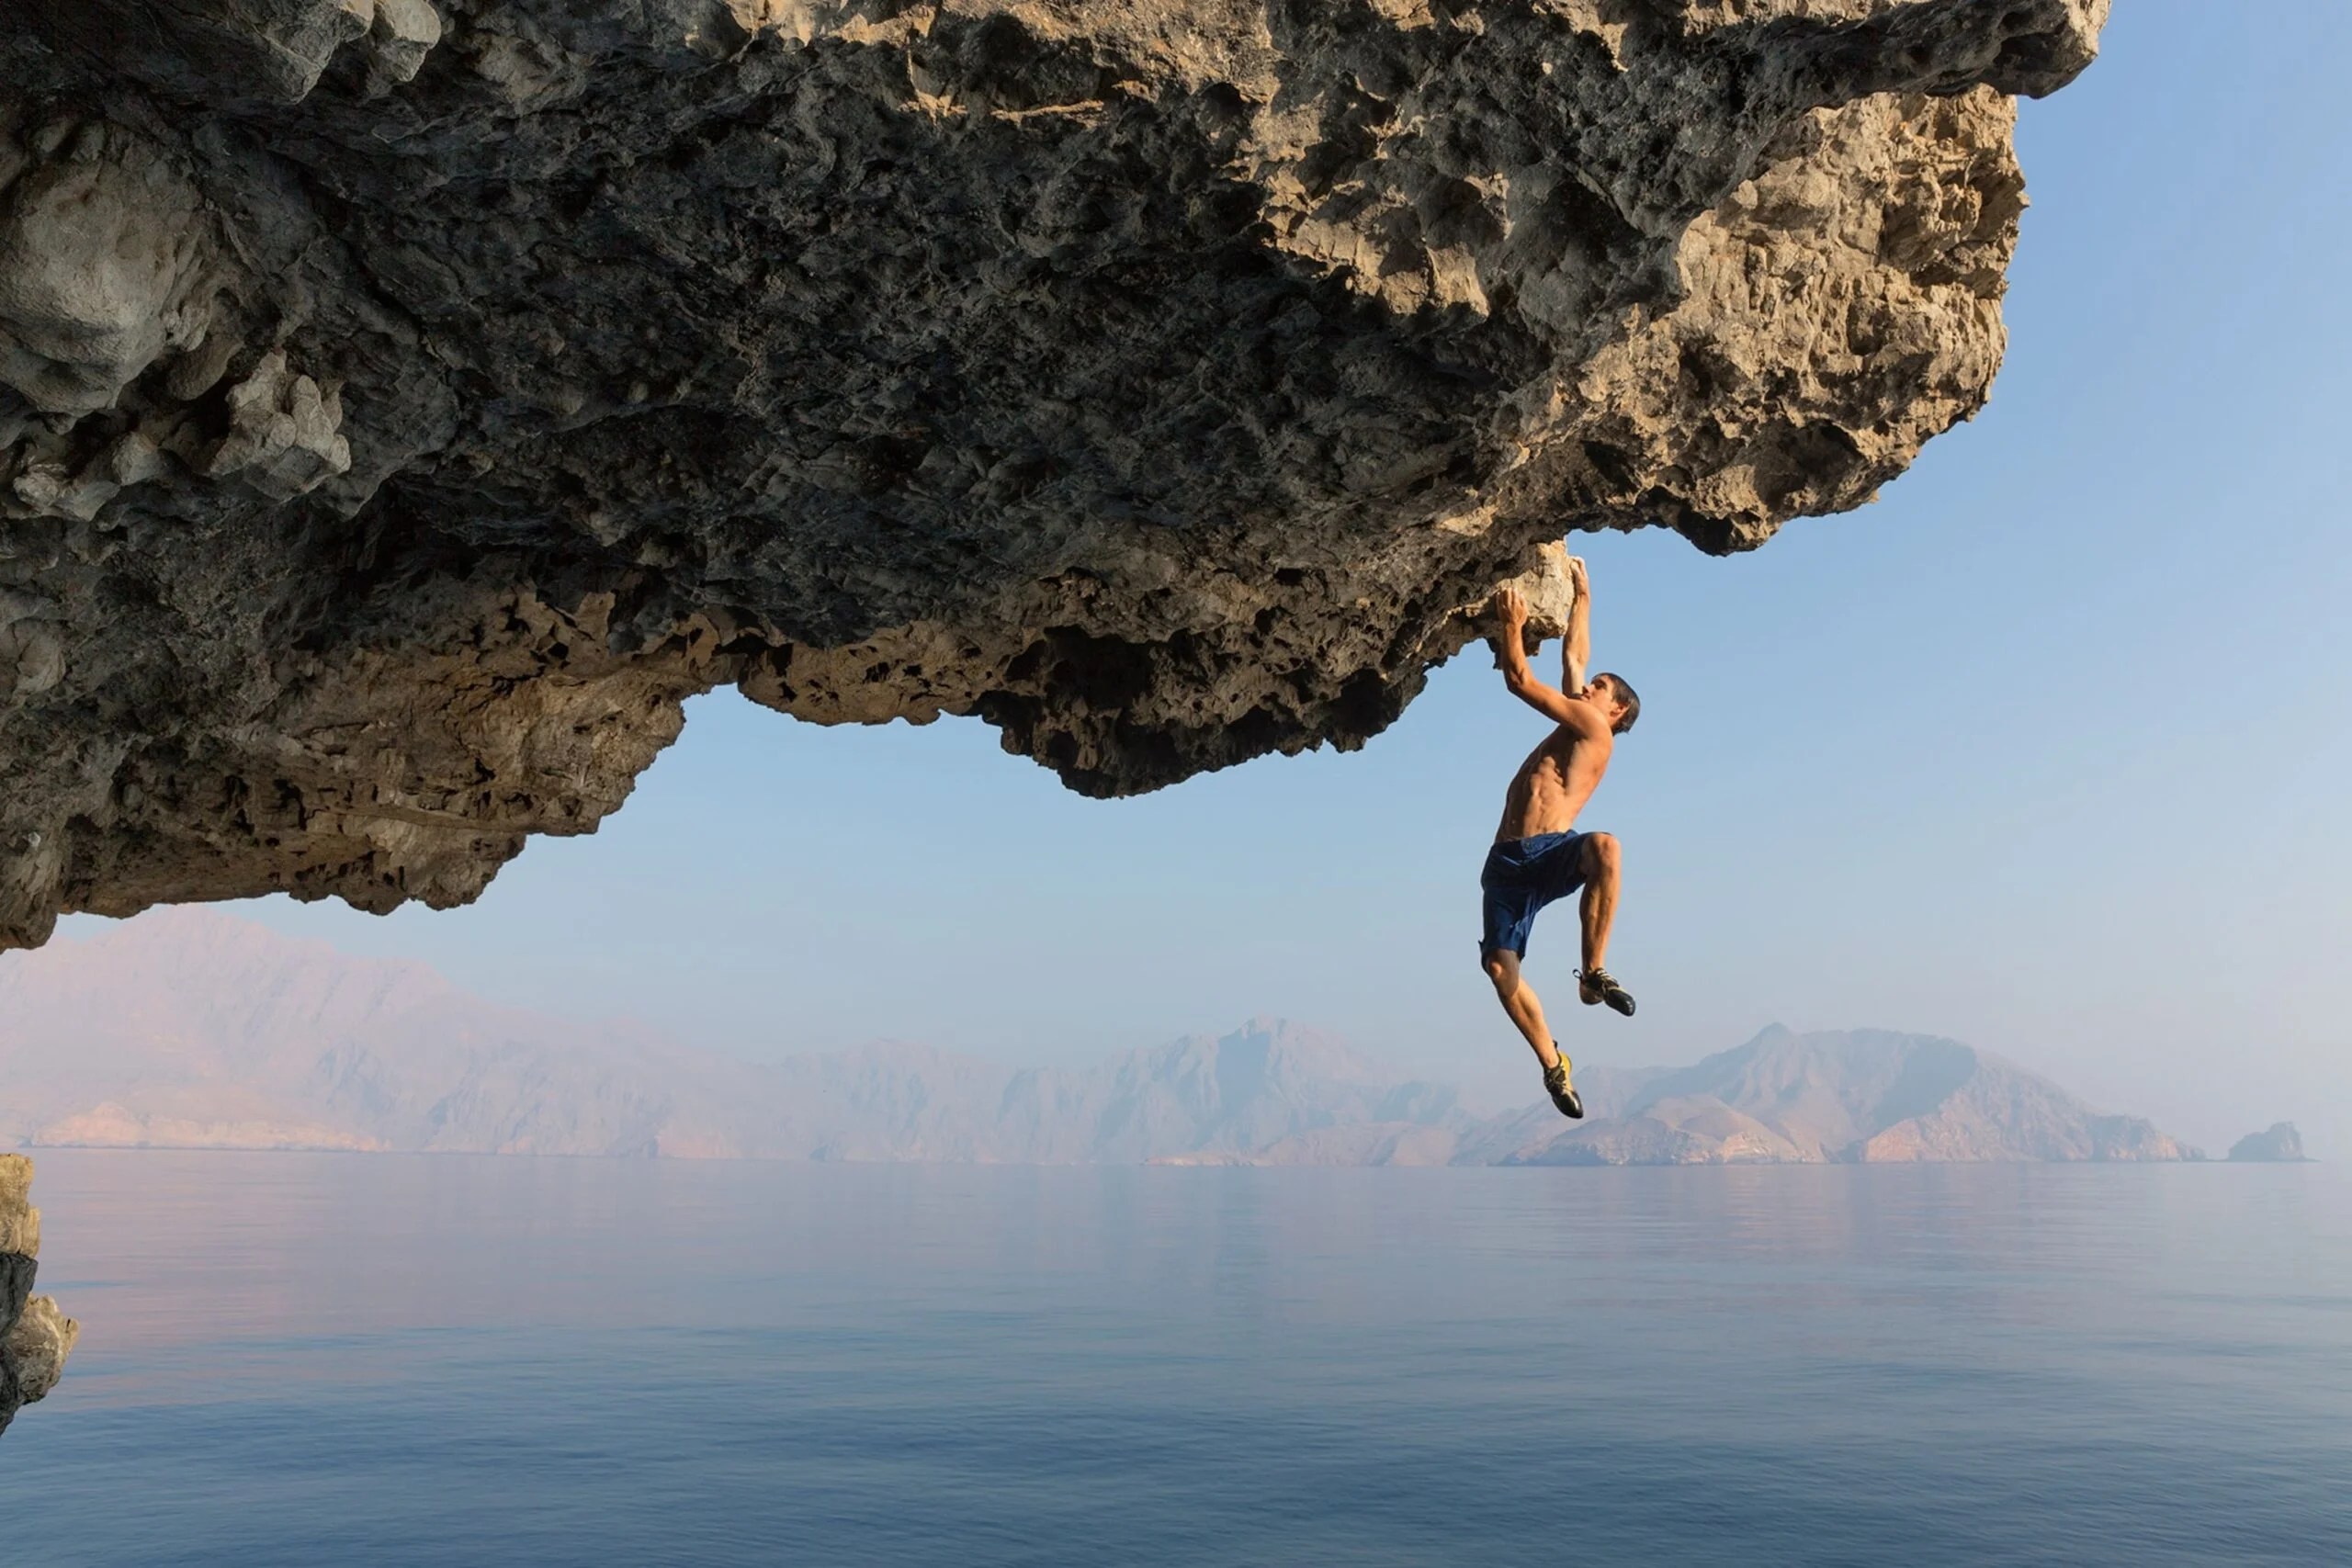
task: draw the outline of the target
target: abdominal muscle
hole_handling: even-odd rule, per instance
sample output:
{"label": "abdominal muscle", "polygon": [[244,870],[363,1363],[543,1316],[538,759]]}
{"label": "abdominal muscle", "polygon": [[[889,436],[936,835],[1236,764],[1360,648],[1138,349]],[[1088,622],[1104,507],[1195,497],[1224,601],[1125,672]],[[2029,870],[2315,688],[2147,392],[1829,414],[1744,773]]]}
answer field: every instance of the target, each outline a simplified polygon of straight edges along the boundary
{"label": "abdominal muscle", "polygon": [[1496,841],[1500,842],[1569,830],[1606,770],[1611,747],[1606,739],[1589,740],[1563,726],[1529,755],[1511,783]]}

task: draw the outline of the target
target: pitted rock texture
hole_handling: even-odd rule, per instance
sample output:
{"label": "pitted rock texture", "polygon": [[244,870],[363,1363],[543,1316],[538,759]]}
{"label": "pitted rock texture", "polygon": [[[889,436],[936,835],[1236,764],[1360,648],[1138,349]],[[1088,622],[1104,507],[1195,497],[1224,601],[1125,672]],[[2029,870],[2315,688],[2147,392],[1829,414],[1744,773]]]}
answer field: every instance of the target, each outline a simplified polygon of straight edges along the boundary
{"label": "pitted rock texture", "polygon": [[589,831],[679,728],[681,701],[721,683],[820,723],[977,714],[1082,792],[1132,793],[1266,752],[1361,743],[1478,630],[1474,609],[1565,534],[1661,524],[1716,553],[1755,547],[1789,517],[1856,506],[1985,397],[2004,345],[1998,304],[2023,197],[2007,95],[2053,90],[2090,61],[2107,0],[17,0],[0,82],[0,943],[40,942],[58,913],[284,890],[374,908],[469,900],[530,833]]}
{"label": "pitted rock texture", "polygon": [[40,1214],[28,1202],[33,1162],[24,1155],[0,1155],[0,1432],[5,1432],[23,1404],[41,1399],[54,1388],[78,1337],[79,1324],[63,1316],[51,1297],[30,1297],[40,1244]]}

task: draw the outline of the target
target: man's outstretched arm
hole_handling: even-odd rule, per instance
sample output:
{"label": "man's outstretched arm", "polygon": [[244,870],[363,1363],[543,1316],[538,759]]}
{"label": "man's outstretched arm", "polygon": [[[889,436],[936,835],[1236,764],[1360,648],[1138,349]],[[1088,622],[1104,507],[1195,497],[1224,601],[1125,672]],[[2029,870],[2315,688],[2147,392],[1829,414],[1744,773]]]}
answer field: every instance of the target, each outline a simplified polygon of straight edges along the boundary
{"label": "man's outstretched arm", "polygon": [[1587,567],[1581,558],[1570,556],[1566,562],[1572,593],[1567,630],[1563,644],[1563,690],[1571,694],[1580,694],[1587,683],[1590,658],[1589,631],[1590,592]]}
{"label": "man's outstretched arm", "polygon": [[1502,624],[1500,652],[1506,687],[1515,695],[1557,723],[1566,723],[1589,709],[1589,705],[1535,678],[1524,651],[1523,632],[1528,612],[1524,598],[1516,588],[1505,587],[1497,594],[1496,608]]}

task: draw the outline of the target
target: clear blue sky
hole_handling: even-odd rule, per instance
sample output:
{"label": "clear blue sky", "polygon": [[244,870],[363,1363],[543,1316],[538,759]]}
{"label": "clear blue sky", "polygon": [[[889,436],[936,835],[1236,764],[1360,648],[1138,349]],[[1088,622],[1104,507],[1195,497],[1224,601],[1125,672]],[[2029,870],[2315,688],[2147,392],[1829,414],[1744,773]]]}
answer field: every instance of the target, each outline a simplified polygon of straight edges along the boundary
{"label": "clear blue sky", "polygon": [[[1643,1003],[1630,1023],[1568,1001],[1574,916],[1558,909],[1537,931],[1529,966],[1583,1061],[1681,1061],[1739,1042],[1765,1022],[1943,1032],[2021,1058],[2092,1099],[2211,1145],[2291,1114],[2323,1154],[2352,1158],[2352,847],[2346,416],[2352,416],[2352,119],[2340,108],[2352,7],[2328,0],[2245,8],[2194,0],[2126,0],[2086,77],[2023,114],[2019,145],[2033,197],[2008,300],[2011,351],[1987,412],[1940,440],[1874,507],[1793,525],[1758,555],[1713,561],[1667,536],[1593,538],[1597,660],[1639,684],[1645,714],[1586,818],[1624,840],[1629,880],[1612,964]],[[1080,800],[972,722],[826,731],[714,696],[598,836],[534,844],[473,909],[379,919],[272,899],[244,912],[356,951],[413,955],[500,999],[580,1014],[628,1012],[725,1050],[767,1056],[892,1036],[1031,1061],[1066,1061],[1275,1012],[1320,1024],[1430,1073],[1535,1092],[1532,1072],[1476,967],[1476,872],[1509,773],[1541,728],[1474,652],[1363,753],[1266,761],[1136,802]]]}

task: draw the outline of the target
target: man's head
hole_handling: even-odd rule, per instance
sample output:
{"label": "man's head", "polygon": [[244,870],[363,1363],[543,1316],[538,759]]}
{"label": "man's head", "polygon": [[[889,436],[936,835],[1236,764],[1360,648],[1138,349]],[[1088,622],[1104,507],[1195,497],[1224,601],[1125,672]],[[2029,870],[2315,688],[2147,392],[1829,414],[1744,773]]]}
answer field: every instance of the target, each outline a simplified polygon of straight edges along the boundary
{"label": "man's head", "polygon": [[1611,713],[1611,727],[1612,734],[1623,734],[1634,727],[1640,711],[1639,697],[1622,677],[1603,671],[1592,677],[1580,695]]}

